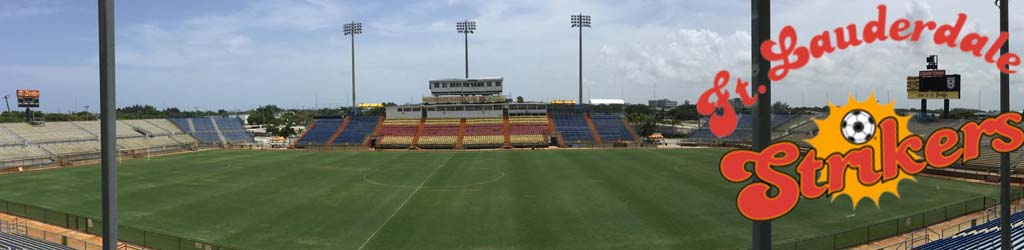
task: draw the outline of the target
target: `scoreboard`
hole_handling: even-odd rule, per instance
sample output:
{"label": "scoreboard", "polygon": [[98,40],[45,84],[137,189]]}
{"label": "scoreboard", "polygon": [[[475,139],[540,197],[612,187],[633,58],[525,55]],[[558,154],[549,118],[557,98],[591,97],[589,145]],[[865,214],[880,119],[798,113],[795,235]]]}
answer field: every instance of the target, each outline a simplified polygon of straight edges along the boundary
{"label": "scoreboard", "polygon": [[958,74],[946,75],[945,70],[927,70],[920,71],[918,76],[907,76],[907,91],[909,99],[960,99],[961,81],[961,76]]}
{"label": "scoreboard", "polygon": [[18,104],[18,107],[27,108],[39,107],[40,94],[39,90],[17,90],[16,92]]}

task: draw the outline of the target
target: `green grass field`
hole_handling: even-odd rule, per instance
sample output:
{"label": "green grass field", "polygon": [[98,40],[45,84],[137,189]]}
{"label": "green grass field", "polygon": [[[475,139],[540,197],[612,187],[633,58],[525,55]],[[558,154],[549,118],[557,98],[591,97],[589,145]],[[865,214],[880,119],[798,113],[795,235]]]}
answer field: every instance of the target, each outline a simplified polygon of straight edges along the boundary
{"label": "green grass field", "polygon": [[[749,246],[751,223],[740,216],[735,207],[735,195],[740,186],[725,181],[718,173],[717,162],[724,149],[690,149],[686,150],[608,150],[437,152],[379,152],[209,151],[122,162],[119,176],[121,223],[168,232],[175,235],[257,249],[629,249],[717,249]],[[917,182],[901,185],[902,201],[886,195],[880,210],[867,201],[853,211],[847,198],[830,203],[824,199],[801,201],[794,212],[774,223],[774,240],[781,241],[852,228],[919,212],[984,195],[996,197],[996,187],[920,177]],[[87,166],[0,176],[0,199],[98,218],[100,214],[99,166]]]}

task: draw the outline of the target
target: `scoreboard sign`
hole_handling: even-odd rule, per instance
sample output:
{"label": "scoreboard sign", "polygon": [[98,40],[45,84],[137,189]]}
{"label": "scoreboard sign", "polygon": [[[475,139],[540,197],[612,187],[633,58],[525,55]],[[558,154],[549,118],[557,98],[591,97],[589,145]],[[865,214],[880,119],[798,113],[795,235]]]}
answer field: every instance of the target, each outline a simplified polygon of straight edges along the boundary
{"label": "scoreboard sign", "polygon": [[39,90],[17,90],[16,92],[18,104],[18,107],[27,108],[39,107],[40,94]]}
{"label": "scoreboard sign", "polygon": [[907,79],[907,87],[908,99],[960,99],[961,76],[957,74],[951,75],[946,75],[944,70],[928,70],[926,71],[920,71],[919,76],[909,76]]}

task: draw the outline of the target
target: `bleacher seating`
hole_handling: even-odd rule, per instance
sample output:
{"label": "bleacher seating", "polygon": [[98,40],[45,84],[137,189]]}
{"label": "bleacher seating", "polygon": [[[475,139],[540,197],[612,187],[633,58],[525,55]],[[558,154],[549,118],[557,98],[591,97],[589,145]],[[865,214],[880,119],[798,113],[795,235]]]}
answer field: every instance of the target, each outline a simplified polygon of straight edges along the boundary
{"label": "bleacher seating", "polygon": [[7,130],[6,127],[2,127],[2,124],[0,124],[0,146],[15,145],[23,145],[25,142],[19,137],[15,134]]}
{"label": "bleacher seating", "polygon": [[5,233],[0,233],[0,249],[19,250],[72,250],[73,248],[42,240],[38,240],[25,235],[3,232]]}
{"label": "bleacher seating", "polygon": [[[145,135],[136,131],[133,127],[122,121],[117,121],[116,131],[117,137],[121,138],[140,137]],[[69,122],[76,125],[82,129],[86,130],[90,135],[100,136],[100,125],[101,125],[99,121],[76,121],[74,122]],[[48,127],[52,123],[47,123]]]}
{"label": "bleacher seating", "polygon": [[551,133],[548,127],[548,120],[546,116],[535,116],[510,116],[509,121],[510,125],[509,129],[510,139],[510,143],[515,147],[523,147],[544,146],[548,144],[547,139]]}
{"label": "bleacher seating", "polygon": [[338,117],[332,117],[330,118],[316,119],[312,128],[308,131],[305,134],[297,144],[298,145],[325,145],[332,135],[336,132],[345,119]]}
{"label": "bleacher seating", "polygon": [[74,141],[91,140],[96,140],[98,137],[81,128],[70,122],[49,122],[42,126],[33,126],[27,123],[8,123],[3,125],[8,129],[29,141],[34,143],[49,142]]}
{"label": "bleacher seating", "polygon": [[[123,123],[137,131],[141,130],[145,135],[169,135],[175,133],[154,124],[148,120],[123,120],[118,123]],[[120,130],[120,126],[118,129]]]}
{"label": "bleacher seating", "polygon": [[405,148],[411,146],[414,138],[415,137],[420,119],[384,119],[380,133],[381,138],[378,144],[382,147],[389,148]]}
{"label": "bleacher seating", "polygon": [[[86,141],[82,142],[62,143],[52,143],[40,145],[47,150],[57,155],[85,154],[92,153],[96,153],[100,152],[100,143],[97,141]],[[119,139],[118,141],[119,143],[124,140],[131,140],[129,139]]]}
{"label": "bleacher seating", "polygon": [[334,145],[357,145],[362,143],[373,131],[377,126],[380,121],[380,116],[356,116],[354,117],[350,117],[349,123],[338,137],[333,142]]}
{"label": "bleacher seating", "polygon": [[[737,114],[738,117],[736,127],[732,134],[720,139],[726,141],[748,142],[752,140],[753,130],[753,116],[750,114]],[[779,113],[777,114],[771,114],[770,124],[771,124],[773,130],[779,129],[783,126],[793,126],[793,118],[802,116],[783,113]],[[706,126],[693,131],[690,136],[691,138],[704,139],[719,139]]]}
{"label": "bleacher seating", "polygon": [[424,129],[417,142],[417,146],[423,148],[452,148],[455,146],[459,130],[461,119],[444,118],[432,119],[429,118],[424,121]]}
{"label": "bleacher seating", "polygon": [[556,129],[559,134],[561,134],[562,139],[568,143],[591,142],[595,140],[586,121],[585,113],[573,112],[567,112],[563,113],[552,113],[551,115]]}
{"label": "bleacher seating", "polygon": [[28,159],[44,157],[50,156],[47,152],[37,146],[14,146],[12,147],[0,147],[0,162],[15,160]]}
{"label": "bleacher seating", "polygon": [[468,148],[496,148],[501,147],[504,143],[504,120],[498,116],[493,118],[467,118],[463,138],[463,147]]}
{"label": "bleacher seating", "polygon": [[[253,142],[253,138],[251,134],[244,130],[244,125],[240,118],[234,117],[196,117],[194,118],[169,118],[169,120],[183,132],[192,134],[199,142],[206,143],[222,143],[224,142],[236,144]],[[223,141],[221,140],[223,135]]]}
{"label": "bleacher seating", "polygon": [[633,141],[632,135],[629,131],[629,129],[623,121],[623,115],[619,114],[592,114],[591,117],[593,123],[602,141],[606,142],[617,141]]}
{"label": "bleacher seating", "polygon": [[[968,229],[951,237],[936,240],[914,249],[921,250],[955,249],[970,250],[978,250],[999,249],[1001,243],[1000,220],[996,219]],[[1011,216],[1011,244],[1014,250],[1024,250],[1024,212],[1019,212]]]}

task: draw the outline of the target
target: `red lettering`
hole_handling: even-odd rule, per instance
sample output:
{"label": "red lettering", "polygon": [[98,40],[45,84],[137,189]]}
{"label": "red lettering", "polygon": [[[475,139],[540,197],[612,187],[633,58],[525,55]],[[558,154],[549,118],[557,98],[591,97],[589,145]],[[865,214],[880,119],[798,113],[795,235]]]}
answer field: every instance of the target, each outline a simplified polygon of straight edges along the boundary
{"label": "red lettering", "polygon": [[[786,25],[780,32],[779,37],[779,42],[769,40],[761,44],[760,49],[763,58],[769,61],[783,61],[780,65],[773,66],[769,71],[769,79],[773,81],[780,81],[788,74],[790,70],[800,68],[806,65],[809,60],[809,53],[807,47],[797,46],[797,35],[795,29],[791,26]],[[778,53],[772,49],[777,46],[779,49]],[[791,59],[795,56],[795,60]]]}
{"label": "red lettering", "polygon": [[830,54],[836,49],[832,46],[830,37],[828,32],[826,31],[821,34],[816,36],[811,39],[810,48],[811,55],[815,58],[818,58],[825,54]]}
{"label": "red lettering", "polygon": [[1020,56],[1012,53],[1008,53],[1000,56],[996,64],[1000,71],[1006,74],[1012,74],[1017,72],[1017,71],[1009,69],[1009,66],[1018,66],[1021,64],[1021,60]]}
{"label": "red lettering", "polygon": [[943,128],[932,133],[927,140],[925,151],[925,157],[929,165],[936,168],[944,168],[954,164],[963,153],[963,149],[956,149],[946,154],[947,151],[956,147],[959,141],[959,135],[955,130],[947,128]]}
{"label": "red lettering", "polygon": [[960,49],[965,52],[970,52],[978,57],[982,57],[982,51],[986,42],[988,41],[988,37],[980,35],[976,33],[972,33],[965,36],[960,46]]}
{"label": "red lettering", "polygon": [[811,148],[805,155],[803,159],[798,166],[797,169],[800,179],[801,194],[805,197],[809,199],[817,198],[824,194],[827,190],[826,185],[819,185],[817,181],[817,173],[824,168],[823,162],[815,157],[817,151]]}
{"label": "red lettering", "polygon": [[919,20],[918,19],[915,23],[910,40],[916,42],[920,40],[921,34],[924,30],[925,29],[934,30],[937,24],[933,21],[924,22]]}
{"label": "red lettering", "polygon": [[883,173],[883,179],[887,181],[895,179],[898,174],[900,169],[909,174],[916,174],[923,170],[926,165],[924,162],[913,159],[909,154],[913,151],[918,151],[922,149],[923,145],[922,139],[918,136],[911,135],[899,142],[898,125],[896,119],[890,117],[882,120],[879,124],[879,131],[881,134],[881,153],[882,157],[881,161]]}
{"label": "red lettering", "polygon": [[959,13],[957,21],[954,27],[947,24],[942,25],[935,30],[935,34],[933,39],[936,44],[941,44],[945,43],[952,48],[956,48],[956,40],[959,36],[967,17],[964,13]]}
{"label": "red lettering", "polygon": [[[800,195],[798,183],[790,176],[773,168],[787,166],[796,161],[799,153],[798,147],[792,143],[777,143],[766,148],[760,153],[739,150],[731,152],[723,156],[720,168],[724,177],[729,180],[737,182],[750,178],[750,173],[743,167],[748,164],[754,164],[754,172],[761,181],[748,184],[741,189],[737,197],[737,207],[741,214],[752,220],[771,220],[786,214],[794,208],[798,202]],[[772,186],[777,187],[778,193],[773,197],[768,194]]]}
{"label": "red lettering", "polygon": [[889,35],[894,41],[901,41],[906,39],[910,37],[910,35],[902,35],[903,32],[907,30],[910,26],[910,22],[904,18],[895,20],[890,28]]}
{"label": "red lettering", "polygon": [[[724,137],[729,135],[735,130],[737,121],[737,116],[732,106],[728,101],[730,94],[726,87],[728,85],[729,75],[728,71],[722,70],[716,76],[712,88],[704,92],[699,98],[697,104],[697,109],[698,113],[705,116],[709,116],[708,124],[712,133],[719,137]],[[709,100],[713,94],[716,98],[714,102]]]}
{"label": "red lettering", "polygon": [[877,40],[880,41],[884,41],[887,39],[885,31],[886,17],[886,5],[880,5],[877,7],[878,11],[878,19],[876,20],[870,21],[865,25],[864,30],[864,42],[870,44]]}
{"label": "red lettering", "polygon": [[862,43],[857,37],[856,26],[855,24],[851,24],[847,26],[850,38],[846,39],[842,28],[836,28],[835,31],[837,46],[840,49],[845,49],[852,46],[853,47],[858,46]]}

